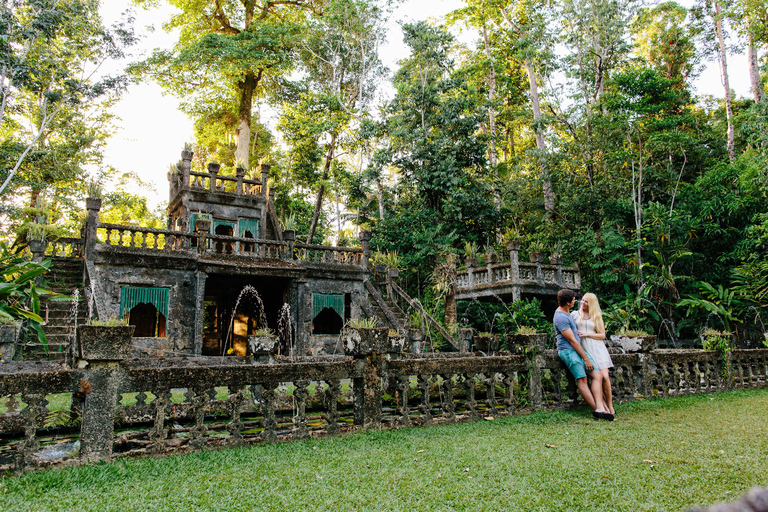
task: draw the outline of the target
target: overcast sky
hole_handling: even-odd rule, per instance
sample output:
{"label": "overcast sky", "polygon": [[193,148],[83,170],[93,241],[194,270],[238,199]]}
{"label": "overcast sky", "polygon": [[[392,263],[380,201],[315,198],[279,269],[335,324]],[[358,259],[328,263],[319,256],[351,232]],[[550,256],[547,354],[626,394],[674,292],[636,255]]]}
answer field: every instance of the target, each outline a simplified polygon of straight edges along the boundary
{"label": "overcast sky", "polygon": [[[134,171],[144,180],[154,185],[155,194],[147,193],[152,208],[167,201],[167,182],[166,175],[169,165],[177,161],[184,143],[193,141],[191,120],[178,110],[178,99],[169,95],[163,95],[161,88],[152,82],[130,86],[116,107],[115,112],[120,119],[116,122],[118,129],[107,145],[106,162],[121,171]],[[381,50],[382,60],[391,70],[395,70],[398,60],[405,58],[408,53],[403,41],[398,22],[440,18],[465,4],[460,0],[443,0],[437,1],[405,0],[395,12],[389,24],[388,42]],[[154,48],[170,48],[176,39],[162,30],[161,26],[172,12],[168,6],[150,10],[135,9],[137,33],[143,36],[143,41],[132,50],[134,60],[146,55]],[[721,98],[723,92],[717,66],[711,63],[694,83],[698,94],[711,94]],[[744,57],[736,56],[730,64],[731,86],[741,96],[749,96],[749,81]],[[106,1],[101,10],[107,24],[118,18],[126,4],[122,2]],[[690,4],[693,0],[682,0],[682,5]]]}

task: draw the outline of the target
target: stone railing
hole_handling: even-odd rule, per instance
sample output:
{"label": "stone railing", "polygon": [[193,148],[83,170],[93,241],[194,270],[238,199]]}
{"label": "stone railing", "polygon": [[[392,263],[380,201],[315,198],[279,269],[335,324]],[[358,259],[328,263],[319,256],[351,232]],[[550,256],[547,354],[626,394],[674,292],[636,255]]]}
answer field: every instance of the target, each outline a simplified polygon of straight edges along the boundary
{"label": "stone railing", "polygon": [[97,227],[97,236],[99,243],[111,246],[146,250],[169,251],[183,251],[196,250],[205,255],[235,255],[258,259],[284,260],[311,263],[330,264],[365,268],[363,249],[314,245],[268,240],[164,230],[122,225],[99,223]]}
{"label": "stone railing", "polygon": [[68,238],[65,237],[47,242],[44,253],[45,257],[70,258],[82,258],[84,249],[84,240],[80,238]]}
{"label": "stone railing", "polygon": [[204,240],[205,248],[204,254],[209,255],[217,255],[230,254],[252,258],[282,260],[289,259],[289,246],[287,243],[275,241],[218,235],[206,235]]}
{"label": "stone railing", "polygon": [[97,238],[99,242],[106,245],[139,249],[168,251],[179,250],[186,250],[196,245],[197,241],[201,236],[197,234],[179,231],[156,229],[133,226],[98,223],[97,228]]}
{"label": "stone railing", "polygon": [[217,173],[205,173],[189,171],[189,180],[186,184],[187,188],[195,190],[204,190],[214,192],[223,192],[246,196],[264,196],[267,188],[262,186],[262,181],[247,179],[242,176],[235,177],[220,175]]}
{"label": "stone railing", "polygon": [[310,263],[321,263],[343,265],[361,267],[365,267],[364,255],[362,249],[342,247],[336,247],[308,244],[295,243],[294,246],[294,258],[299,261]]}
{"label": "stone railing", "polygon": [[[362,341],[347,358],[296,362],[282,360],[272,364],[257,364],[246,358],[202,358],[89,361],[73,369],[49,363],[2,363],[0,371],[0,471],[25,471],[57,464],[69,464],[149,454],[183,453],[193,450],[334,435],[357,428],[374,428],[459,422],[507,415],[521,409],[574,406],[577,402],[573,381],[554,350],[529,350],[527,355],[499,354],[483,358],[479,353],[407,354],[397,352],[395,337],[384,350],[393,352],[386,358]],[[724,360],[720,353],[698,350],[657,350],[613,356],[615,368],[611,373],[615,401],[705,393],[724,389],[768,386],[768,349],[734,350]],[[79,444],[52,445],[62,438],[79,439]],[[386,340],[386,328],[376,334]]]}
{"label": "stone railing", "polygon": [[457,272],[457,290],[468,290],[478,287],[505,284],[535,285],[576,289],[580,288],[580,277],[578,267],[564,267],[560,265],[548,265],[522,262],[515,265],[514,262],[505,262],[479,267],[471,267],[466,270]]}

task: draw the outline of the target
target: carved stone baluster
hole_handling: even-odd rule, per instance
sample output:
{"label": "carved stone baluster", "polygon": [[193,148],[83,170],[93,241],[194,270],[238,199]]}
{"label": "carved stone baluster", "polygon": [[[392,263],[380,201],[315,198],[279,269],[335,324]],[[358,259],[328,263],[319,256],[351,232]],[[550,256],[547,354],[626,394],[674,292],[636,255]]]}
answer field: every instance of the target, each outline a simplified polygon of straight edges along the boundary
{"label": "carved stone baluster", "polygon": [[11,394],[6,403],[7,413],[12,414],[17,413],[18,411],[19,402],[18,401],[15,394]]}
{"label": "carved stone baluster", "polygon": [[554,402],[553,406],[557,407],[561,406],[563,402],[562,395],[563,397],[562,382],[562,372],[560,368],[550,370],[553,384],[553,388],[552,397]]}
{"label": "carved stone baluster", "polygon": [[230,413],[230,421],[227,425],[226,428],[230,435],[227,440],[228,446],[241,446],[243,442],[243,438],[242,434],[243,424],[241,420],[241,409],[245,400],[245,396],[243,391],[243,387],[235,387],[231,386],[228,388],[229,396],[227,402],[228,402]]}
{"label": "carved stone baluster", "polygon": [[443,374],[439,376],[442,380],[441,384],[442,394],[442,408],[445,418],[451,423],[455,422],[455,408],[453,398],[453,375],[449,374]]}
{"label": "carved stone baluster", "polygon": [[476,374],[472,373],[467,373],[462,375],[462,384],[466,393],[466,403],[465,403],[470,419],[474,421],[479,419],[479,416],[477,412],[477,403],[475,399],[475,392]]}
{"label": "carved stone baluster", "polygon": [[164,441],[168,436],[168,429],[165,425],[166,417],[169,411],[171,403],[171,392],[166,388],[156,391],[155,398],[152,403],[152,407],[154,419],[154,425],[148,434],[149,439],[152,443],[149,448],[149,453],[161,454],[166,451],[166,447]]}
{"label": "carved stone baluster", "polygon": [[276,429],[277,425],[275,412],[276,410],[276,395],[275,390],[278,385],[276,382],[266,382],[262,393],[263,403],[263,419],[264,425],[263,438],[265,442],[274,443],[277,441]]}
{"label": "carved stone baluster", "polygon": [[417,378],[417,386],[421,394],[421,401],[419,407],[421,414],[422,426],[428,426],[433,424],[433,419],[431,411],[430,394],[430,376],[420,374]]}
{"label": "carved stone baluster", "polygon": [[410,413],[408,402],[408,395],[410,388],[410,377],[401,375],[396,377],[396,384],[398,392],[398,406],[397,406],[399,415],[398,424],[402,426],[411,426]]}
{"label": "carved stone baluster", "polygon": [[294,424],[296,428],[296,439],[301,440],[309,438],[309,433],[307,425],[306,408],[308,393],[307,389],[310,383],[308,380],[299,380],[295,382],[294,397],[296,400],[297,413],[293,419]]}
{"label": "carved stone baluster", "polygon": [[487,375],[484,380],[486,387],[486,401],[488,409],[487,413],[492,417],[497,417],[497,409],[498,403],[496,397],[496,376],[495,372],[491,371]]}
{"label": "carved stone baluster", "polygon": [[205,444],[205,437],[208,432],[207,428],[204,424],[205,413],[209,400],[207,396],[207,390],[201,386],[196,386],[188,391],[187,395],[187,399],[192,405],[192,410],[194,415],[195,423],[191,430],[192,439],[189,444],[196,449],[201,449]]}
{"label": "carved stone baluster", "polygon": [[48,402],[43,394],[32,393],[28,394],[24,393],[21,398],[27,405],[21,412],[23,423],[24,440],[18,446],[18,450],[16,454],[16,472],[23,472],[36,466],[36,461],[33,454],[41,447],[36,437],[36,432],[39,424],[42,424],[46,415]]}
{"label": "carved stone baluster", "polygon": [[328,387],[325,392],[327,407],[327,412],[325,416],[325,419],[328,425],[327,428],[328,434],[335,435],[339,433],[339,427],[338,422],[339,418],[338,409],[338,403],[341,388],[339,379],[332,379],[327,381]]}
{"label": "carved stone baluster", "polygon": [[124,230],[122,229],[117,229],[118,236],[118,238],[119,236],[117,245],[119,246],[123,246],[124,244]]}
{"label": "carved stone baluster", "polygon": [[514,372],[508,371],[503,374],[504,376],[502,382],[505,396],[503,402],[506,412],[510,414],[514,414],[516,410],[516,398],[514,392]]}

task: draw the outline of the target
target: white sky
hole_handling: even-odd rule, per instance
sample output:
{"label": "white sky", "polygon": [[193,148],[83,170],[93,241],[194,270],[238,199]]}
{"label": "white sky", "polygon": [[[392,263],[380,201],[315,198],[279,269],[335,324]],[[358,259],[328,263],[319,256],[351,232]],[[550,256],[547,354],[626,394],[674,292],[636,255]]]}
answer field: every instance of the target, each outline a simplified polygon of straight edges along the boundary
{"label": "white sky", "polygon": [[[107,145],[105,161],[120,171],[133,171],[154,187],[155,195],[147,193],[151,209],[167,200],[167,183],[166,174],[170,164],[178,161],[184,143],[193,141],[191,120],[178,109],[179,99],[165,94],[155,82],[131,85],[114,110],[119,119],[116,123],[118,129]],[[389,24],[388,42],[382,49],[382,60],[392,70],[396,69],[396,62],[408,56],[397,22],[441,17],[465,4],[462,0],[405,0],[395,12]],[[155,48],[171,48],[176,38],[162,31],[161,24],[168,19],[172,9],[164,5],[150,11],[135,9],[136,20],[135,27],[137,33],[143,36],[143,40],[131,50],[133,55],[125,63],[145,57]],[[731,85],[738,96],[748,96],[750,86],[745,56],[730,56],[729,69]],[[724,95],[717,64],[711,62],[693,84],[698,94],[710,94],[718,98]],[[107,24],[119,17],[126,4],[120,1],[106,0],[100,10]],[[693,0],[682,0],[681,4],[688,5]]]}

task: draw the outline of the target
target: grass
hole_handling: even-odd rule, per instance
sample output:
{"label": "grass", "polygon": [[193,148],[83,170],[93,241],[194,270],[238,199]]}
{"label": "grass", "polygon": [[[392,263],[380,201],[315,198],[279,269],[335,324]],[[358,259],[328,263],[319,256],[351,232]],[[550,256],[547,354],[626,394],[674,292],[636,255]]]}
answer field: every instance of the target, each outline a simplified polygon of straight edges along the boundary
{"label": "grass", "polygon": [[20,478],[0,478],[0,500],[3,510],[181,510],[201,509],[252,510],[304,509],[321,510],[681,510],[735,499],[753,486],[768,486],[768,389],[628,403],[617,407],[617,422],[594,422],[586,412],[540,412],[529,415],[460,425],[360,433],[338,438],[201,453],[157,459],[144,459],[31,473]]}

